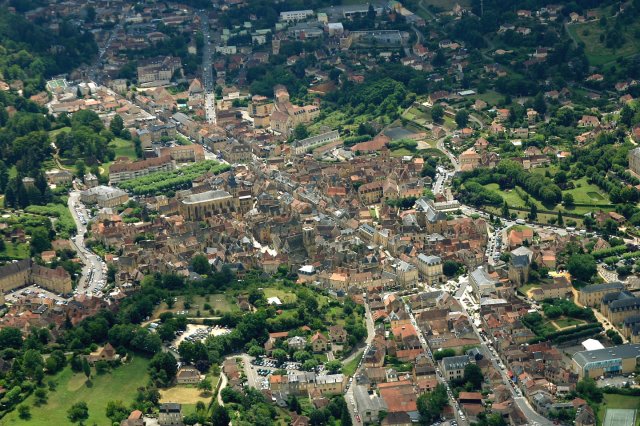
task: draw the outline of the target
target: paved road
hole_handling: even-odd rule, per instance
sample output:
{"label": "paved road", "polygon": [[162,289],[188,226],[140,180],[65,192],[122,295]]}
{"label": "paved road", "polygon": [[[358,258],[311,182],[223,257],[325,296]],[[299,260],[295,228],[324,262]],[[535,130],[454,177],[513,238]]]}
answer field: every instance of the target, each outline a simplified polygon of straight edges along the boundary
{"label": "paved road", "polygon": [[[506,369],[499,368],[501,361],[491,350],[480,334],[472,318],[470,322],[475,333],[480,340],[482,351],[492,363],[495,369],[499,372],[504,383],[509,390],[515,403],[529,421],[532,426],[550,426],[554,423],[536,412],[531,406],[526,398],[519,396],[506,373]],[[465,299],[457,294],[455,297],[459,301],[466,311],[468,308],[465,300],[469,301],[471,305],[469,308],[472,312],[477,306],[470,297]]]}
{"label": "paved road", "polygon": [[79,200],[80,191],[70,191],[68,201],[68,206],[77,228],[77,235],[71,242],[76,249],[84,265],[82,272],[82,276],[78,282],[76,289],[78,294],[95,292],[100,282],[106,283],[106,277],[103,268],[103,264],[100,257],[88,250],[84,241],[84,235],[87,230],[85,225],[82,222],[76,210],[75,206],[81,206],[80,210],[82,211],[85,218],[88,217],[86,210]]}
{"label": "paved road", "polygon": [[439,139],[436,143],[436,147],[441,151],[447,155],[453,165],[456,172],[461,170],[460,169],[460,164],[459,164],[457,159],[449,150],[445,148],[444,143],[444,142],[448,135],[444,137]]}

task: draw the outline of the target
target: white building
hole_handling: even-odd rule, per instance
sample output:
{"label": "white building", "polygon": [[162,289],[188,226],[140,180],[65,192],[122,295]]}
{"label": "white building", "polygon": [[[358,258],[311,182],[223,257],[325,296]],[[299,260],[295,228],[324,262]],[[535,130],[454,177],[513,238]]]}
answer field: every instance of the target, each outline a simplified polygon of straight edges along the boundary
{"label": "white building", "polygon": [[313,10],[295,10],[291,11],[286,11],[280,12],[280,21],[290,22],[304,20],[311,16],[315,15],[314,14]]}

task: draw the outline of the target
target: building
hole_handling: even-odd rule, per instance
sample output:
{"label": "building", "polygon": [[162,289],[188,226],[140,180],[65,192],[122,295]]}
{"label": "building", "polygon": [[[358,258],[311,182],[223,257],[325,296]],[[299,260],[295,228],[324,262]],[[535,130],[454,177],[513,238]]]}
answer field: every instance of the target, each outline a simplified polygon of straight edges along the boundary
{"label": "building", "polygon": [[274,88],[274,96],[275,100],[274,107],[270,116],[270,126],[272,130],[284,135],[289,136],[295,127],[299,124],[306,124],[312,122],[320,113],[320,107],[316,105],[311,105],[299,106],[291,104],[289,93],[285,86],[277,84]]}
{"label": "building", "polygon": [[356,405],[360,414],[362,422],[365,424],[370,423],[377,423],[379,420],[379,416],[381,412],[387,412],[387,407],[385,401],[375,392],[369,392],[366,386],[359,385],[355,385],[353,392]]}
{"label": "building", "polygon": [[222,146],[220,148],[223,158],[228,162],[233,164],[240,163],[245,163],[249,162],[253,159],[253,155],[251,146],[247,144],[239,142],[235,140],[230,140]]}
{"label": "building", "polygon": [[529,278],[529,274],[532,256],[533,256],[533,252],[529,249],[523,246],[511,251],[508,273],[509,279],[517,286],[521,286],[527,283]]}
{"label": "building", "polygon": [[87,356],[87,360],[90,364],[94,364],[99,361],[108,361],[106,362],[118,361],[120,358],[115,349],[109,342],[105,346],[100,348],[94,352],[92,352]]}
{"label": "building", "polygon": [[67,271],[61,267],[54,269],[49,268],[36,264],[30,259],[25,259],[14,263],[10,263],[0,268],[0,293],[11,291],[17,288],[33,284],[39,285],[55,293],[69,294],[73,291],[71,277]]}
{"label": "building", "polygon": [[267,97],[259,95],[254,95],[249,103],[248,108],[249,115],[254,121],[254,128],[264,128],[269,127],[270,123],[269,118],[274,108],[274,102],[269,101]]}
{"label": "building", "polygon": [[121,189],[108,186],[97,186],[80,192],[80,200],[85,204],[91,205],[96,204],[100,207],[107,208],[111,208],[116,207],[125,203],[128,201],[129,197],[127,193]]}
{"label": "building", "polygon": [[143,61],[138,65],[137,69],[138,85],[141,87],[149,87],[160,86],[169,84],[173,76],[177,71],[181,71],[182,67],[180,58],[169,56],[167,57],[159,57],[153,58]]}
{"label": "building", "polygon": [[443,263],[440,257],[431,255],[419,254],[417,257],[417,268],[425,283],[432,285],[446,281],[443,272]]}
{"label": "building", "polygon": [[480,166],[481,161],[482,157],[478,154],[474,148],[470,148],[459,155],[459,159],[460,167],[461,171],[471,171],[475,169]]}
{"label": "building", "polygon": [[205,160],[204,148],[198,144],[192,144],[190,145],[181,145],[160,149],[159,157],[167,157],[179,163],[190,162],[199,162]]}
{"label": "building", "polygon": [[302,155],[318,147],[340,140],[340,136],[338,131],[334,130],[304,139],[303,140],[295,141],[292,145],[292,152],[296,155]]}
{"label": "building", "polygon": [[[228,191],[218,190],[211,190],[205,192],[191,195],[182,200],[180,207],[180,212],[187,220],[194,221],[198,221],[218,215],[224,215],[229,216],[233,213],[238,212],[246,202],[233,197]],[[248,203],[250,207],[251,200],[249,197]]]}
{"label": "building", "polygon": [[294,10],[292,11],[284,11],[280,12],[280,21],[289,22],[299,21],[304,20],[314,15],[314,10]]}
{"label": "building", "polygon": [[445,357],[440,361],[440,363],[444,378],[449,381],[455,379],[461,379],[464,375],[464,368],[468,365],[473,361],[470,357],[466,355],[459,356]]}
{"label": "building", "polygon": [[469,279],[471,285],[475,293],[478,298],[487,296],[491,294],[496,292],[496,288],[498,284],[498,281],[491,277],[484,268],[480,266],[470,274]]}
{"label": "building", "polygon": [[342,374],[318,375],[312,372],[306,372],[302,373],[296,373],[285,375],[270,375],[269,380],[270,388],[273,393],[278,392],[285,394],[303,395],[307,396],[311,393],[318,392],[324,395],[335,395],[344,393],[347,377]]}
{"label": "building", "polygon": [[634,173],[638,175],[640,175],[640,147],[633,149],[629,151],[628,157],[629,163],[629,169]]}
{"label": "building", "polygon": [[176,380],[178,384],[195,384],[199,383],[202,379],[200,372],[196,368],[187,366],[182,366],[176,374]]}
{"label": "building", "polygon": [[608,282],[610,283],[595,284],[589,285],[579,289],[578,300],[582,305],[592,307],[598,307],[600,304],[604,296],[611,293],[617,293],[624,290],[624,285],[620,282]]}
{"label": "building", "polygon": [[175,164],[170,155],[168,156],[152,158],[133,162],[123,161],[112,164],[109,171],[109,175],[111,184],[116,185],[121,182],[150,174],[150,173],[171,171],[175,169]]}
{"label": "building", "polygon": [[552,299],[565,298],[567,295],[572,293],[573,287],[567,273],[567,275],[560,275],[553,277],[553,282],[549,284],[544,284],[539,287],[530,290],[531,298],[536,301],[540,301],[551,298]]}
{"label": "building", "polygon": [[603,315],[605,315],[612,324],[620,324],[627,318],[633,316],[640,315],[640,299],[630,292],[626,291],[622,291],[617,293],[611,293],[603,297],[600,309]]}
{"label": "building", "polygon": [[73,179],[73,175],[70,171],[66,170],[53,169],[46,171],[46,177],[47,181],[51,184],[59,185],[63,185],[70,184]]}
{"label": "building", "polygon": [[318,332],[311,337],[311,345],[314,353],[319,353],[327,351],[329,345],[329,341],[327,337],[323,334]]}
{"label": "building", "polygon": [[162,403],[159,408],[158,422],[160,426],[184,426],[181,410],[181,404],[175,403]]}
{"label": "building", "polygon": [[574,372],[578,374],[581,379],[585,377],[596,378],[602,376],[609,376],[623,374],[627,374],[635,371],[640,357],[640,344],[626,344],[598,350],[587,351],[583,351],[575,353],[572,359]]}

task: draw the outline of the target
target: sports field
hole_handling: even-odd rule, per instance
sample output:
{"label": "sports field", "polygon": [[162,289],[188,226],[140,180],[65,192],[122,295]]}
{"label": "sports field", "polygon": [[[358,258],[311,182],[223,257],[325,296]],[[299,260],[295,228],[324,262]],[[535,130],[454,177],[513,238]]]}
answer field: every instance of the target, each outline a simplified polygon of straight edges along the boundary
{"label": "sports field", "polygon": [[602,426],[635,426],[636,422],[636,410],[632,409],[615,409],[607,408],[604,421]]}

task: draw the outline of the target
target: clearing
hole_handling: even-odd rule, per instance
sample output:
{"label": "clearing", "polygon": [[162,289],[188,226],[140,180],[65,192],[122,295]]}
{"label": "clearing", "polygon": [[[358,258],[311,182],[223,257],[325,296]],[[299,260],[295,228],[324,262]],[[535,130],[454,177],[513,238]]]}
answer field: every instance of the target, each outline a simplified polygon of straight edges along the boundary
{"label": "clearing", "polygon": [[[599,405],[598,416],[600,422],[598,422],[604,426],[631,425],[638,425],[638,421],[637,410],[640,405],[640,397],[628,396],[613,394],[608,394],[604,393],[604,401]],[[615,420],[623,420],[623,422],[615,422]],[[631,420],[635,418],[635,423]]]}
{"label": "clearing", "polygon": [[282,303],[285,304],[295,303],[297,300],[297,295],[292,292],[280,289],[272,288],[265,288],[263,291],[266,298],[268,299],[272,297],[278,297]]}
{"label": "clearing", "polygon": [[147,368],[149,360],[139,356],[135,356],[131,361],[103,375],[96,375],[94,370],[90,388],[86,384],[86,376],[82,373],[73,373],[69,366],[53,378],[57,384],[57,390],[48,393],[48,403],[38,407],[34,406],[34,395],[29,396],[24,403],[31,407],[31,419],[27,422],[18,418],[17,410],[11,411],[2,421],[2,425],[18,425],[43,426],[69,424],[67,417],[67,410],[75,403],[82,401],[88,403],[89,417],[85,424],[111,425],[111,421],[105,415],[106,406],[109,401],[120,400],[128,406],[135,398],[138,387],[146,384],[148,379]]}
{"label": "clearing", "polygon": [[[184,315],[196,317],[198,309],[203,317],[211,316],[211,313],[203,306],[206,304],[210,305],[216,315],[219,313],[234,312],[239,310],[238,306],[231,298],[221,294],[212,294],[207,296],[195,296],[191,297],[183,296],[178,296],[172,308],[168,308],[166,302],[162,302],[156,309],[152,315],[152,319],[157,319],[163,312],[172,312],[175,314],[185,311]],[[185,299],[187,299],[188,308],[185,307]]]}
{"label": "clearing", "polygon": [[623,44],[617,48],[607,48],[605,42],[600,40],[601,35],[605,35],[613,24],[615,18],[609,18],[609,24],[606,29],[600,26],[599,20],[583,23],[567,25],[567,29],[573,39],[584,43],[584,47],[585,53],[591,65],[603,65],[614,61],[620,57],[630,57],[640,52],[640,40],[633,35],[640,27],[640,21],[636,21],[634,24],[623,28],[622,32],[624,40]]}

